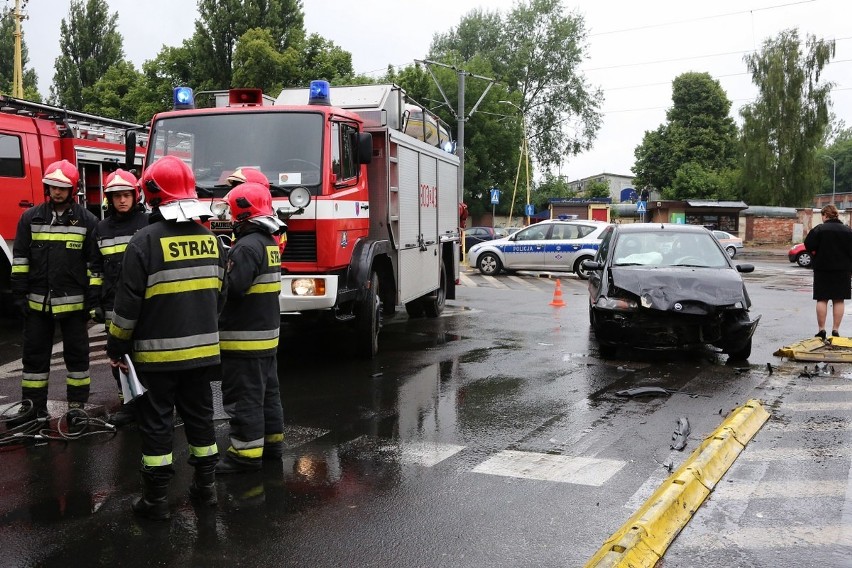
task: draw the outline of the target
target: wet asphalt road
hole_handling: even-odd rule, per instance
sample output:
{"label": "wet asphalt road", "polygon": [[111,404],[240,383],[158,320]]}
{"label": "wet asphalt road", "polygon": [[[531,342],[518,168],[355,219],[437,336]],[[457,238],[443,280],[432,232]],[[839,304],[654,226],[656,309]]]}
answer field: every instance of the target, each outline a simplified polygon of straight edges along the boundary
{"label": "wet asphalt road", "polygon": [[[666,463],[676,467],[730,410],[751,398],[761,399],[772,416],[666,553],[664,566],[849,566],[852,541],[852,366],[837,364],[834,374],[800,378],[803,365],[772,356],[779,347],[814,334],[809,272],[778,258],[747,258],[759,268],[746,279],[760,321],[749,365],[734,365],[707,349],[669,356],[622,352],[613,360],[601,361],[589,332],[584,283],[571,276],[561,279],[565,308],[550,307],[555,288],[552,279],[521,275],[488,278],[466,271],[459,294],[440,319],[409,320],[403,311],[385,323],[378,358],[359,362],[346,355],[346,337],[328,330],[308,331],[289,328],[279,357],[288,449],[281,463],[265,465],[261,473],[218,480],[219,508],[196,511],[185,494],[191,476],[182,429],[176,429],[175,462],[178,473],[171,486],[172,521],[160,524],[135,520],[128,507],[137,493],[138,443],[134,428],[73,441],[0,448],[0,566],[389,566],[582,566],[667,476]],[[19,396],[19,351],[15,327],[0,331],[0,405]],[[93,415],[115,406],[114,386],[102,356],[103,334],[93,334]],[[615,391],[641,385],[662,386],[680,392],[665,398],[623,399]],[[685,452],[670,450],[672,432],[680,416],[688,417],[692,432]],[[62,410],[61,361],[57,355],[50,389],[57,415]],[[227,448],[227,423],[218,421],[219,448]]]}

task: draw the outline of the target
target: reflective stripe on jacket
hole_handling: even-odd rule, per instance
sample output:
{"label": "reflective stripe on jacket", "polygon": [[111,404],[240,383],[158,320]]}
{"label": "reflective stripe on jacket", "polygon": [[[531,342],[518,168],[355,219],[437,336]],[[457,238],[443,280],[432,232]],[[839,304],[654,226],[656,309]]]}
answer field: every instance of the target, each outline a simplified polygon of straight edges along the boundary
{"label": "reflective stripe on jacket", "polygon": [[160,220],[138,231],[127,245],[123,258],[121,275],[117,284],[113,315],[108,332],[107,351],[111,358],[116,359],[129,352],[135,367],[141,371],[162,372],[216,365],[220,356],[218,328],[218,317],[224,302],[223,282],[225,261],[223,253],[215,236],[202,226],[193,222],[178,223]]}
{"label": "reflective stripe on jacket", "polygon": [[243,233],[239,234],[234,246],[229,250],[226,276],[228,299],[219,321],[221,346],[224,355],[235,357],[264,357],[276,354],[279,340],[280,322],[279,294],[281,289],[280,251],[274,238],[259,227],[246,225]]}

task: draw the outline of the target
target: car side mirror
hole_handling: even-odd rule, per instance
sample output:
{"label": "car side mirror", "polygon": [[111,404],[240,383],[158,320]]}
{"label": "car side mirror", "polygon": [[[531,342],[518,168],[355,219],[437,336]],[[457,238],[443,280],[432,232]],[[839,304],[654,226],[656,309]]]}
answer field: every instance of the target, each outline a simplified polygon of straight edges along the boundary
{"label": "car side mirror", "polygon": [[736,267],[737,271],[741,273],[752,273],[755,269],[754,265],[750,264],[737,264]]}
{"label": "car side mirror", "polygon": [[583,269],[588,270],[600,270],[604,267],[600,262],[588,259],[582,261],[581,265]]}

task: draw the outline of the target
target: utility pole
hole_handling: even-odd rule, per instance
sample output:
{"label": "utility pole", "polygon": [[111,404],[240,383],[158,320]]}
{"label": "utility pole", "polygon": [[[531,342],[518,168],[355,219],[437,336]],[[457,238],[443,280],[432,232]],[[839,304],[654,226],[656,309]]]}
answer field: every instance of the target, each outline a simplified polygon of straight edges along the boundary
{"label": "utility pole", "polygon": [[22,37],[21,22],[25,17],[22,12],[27,0],[16,0],[15,10],[13,16],[15,23],[15,29],[13,33],[14,39],[14,55],[13,72],[12,97],[23,99],[23,93],[22,53]]}
{"label": "utility pole", "polygon": [[[465,124],[474,113],[495,81],[491,78],[475,75],[452,66],[428,60],[415,60],[416,63],[422,63],[428,71],[449,109],[457,120],[457,138],[456,153],[460,161],[458,176],[458,199],[460,203],[464,201],[464,188]],[[431,64],[455,70],[458,77],[458,110],[455,110],[431,69]],[[467,76],[488,81],[488,84],[478,100],[471,109],[469,114],[465,114],[465,80]]]}

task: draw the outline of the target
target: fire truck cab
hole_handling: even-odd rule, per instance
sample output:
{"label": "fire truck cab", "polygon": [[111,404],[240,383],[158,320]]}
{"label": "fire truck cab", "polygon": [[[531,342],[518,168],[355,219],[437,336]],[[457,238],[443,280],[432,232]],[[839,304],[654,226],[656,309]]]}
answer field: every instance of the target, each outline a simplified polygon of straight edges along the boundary
{"label": "fire truck cab", "polygon": [[[403,90],[395,85],[372,85],[330,88],[326,82],[313,82],[310,89],[285,89],[271,105],[257,90],[232,90],[226,106],[170,111],[153,117],[147,158],[150,164],[170,153],[185,159],[194,170],[200,194],[218,202],[228,192],[227,177],[239,167],[257,167],[270,181],[274,207],[287,222],[286,247],[282,256],[282,290],[279,301],[282,314],[321,315],[353,326],[356,351],[367,358],[376,354],[382,319],[403,304],[411,317],[439,316],[447,298],[455,298],[455,285],[459,275],[458,176],[459,158],[429,141],[428,131],[419,139],[404,132],[406,119],[413,114]],[[213,230],[231,232],[230,220],[225,216],[210,223]],[[425,122],[420,114],[421,129],[438,119],[431,114]],[[447,134],[431,136],[431,140],[446,142]]]}
{"label": "fire truck cab", "polygon": [[[141,172],[144,156],[145,130],[142,126],[0,95],[0,233],[3,237],[0,241],[0,293],[9,294],[13,243],[19,219],[24,211],[45,199],[42,179],[45,168],[54,161],[65,159],[77,166],[80,172],[80,186],[77,190],[77,199],[98,217],[103,217],[103,189],[107,175],[119,167],[129,167]],[[2,305],[9,306],[11,302],[3,300]]]}

